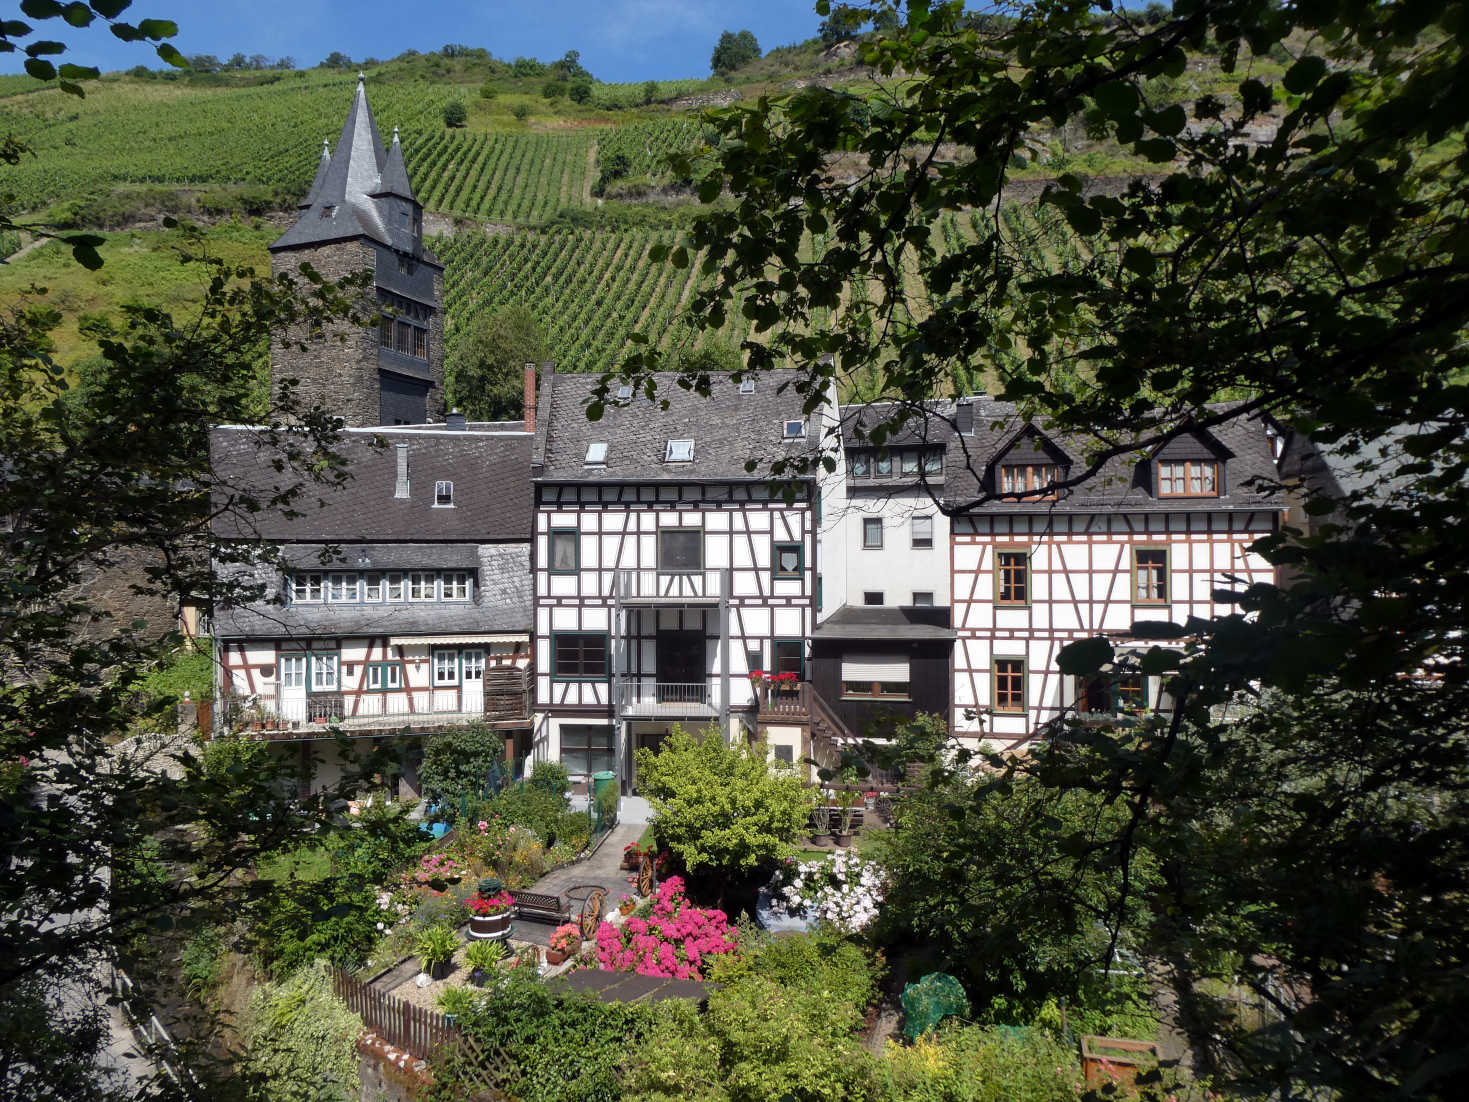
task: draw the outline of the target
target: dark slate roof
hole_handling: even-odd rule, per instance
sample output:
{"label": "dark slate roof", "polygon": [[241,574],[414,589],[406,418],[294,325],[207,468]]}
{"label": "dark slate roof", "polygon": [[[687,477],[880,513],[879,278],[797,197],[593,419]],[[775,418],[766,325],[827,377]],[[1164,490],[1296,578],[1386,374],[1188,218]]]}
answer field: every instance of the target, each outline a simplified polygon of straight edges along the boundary
{"label": "dark slate roof", "polygon": [[[277,509],[246,516],[231,508],[215,526],[222,538],[255,538],[283,542],[387,543],[397,541],[475,543],[529,539],[532,525],[532,497],[529,466],[532,437],[524,433],[381,428],[345,429],[336,451],[344,457],[348,479],[342,487],[307,486],[293,509],[303,515],[290,518]],[[274,470],[271,463],[280,454],[269,446],[267,432],[247,426],[224,426],[212,431],[211,450],[215,473],[221,484],[214,504],[217,512],[227,507],[229,496],[252,495],[262,502],[300,479]],[[396,498],[397,448],[401,444],[408,446],[409,498]],[[454,482],[454,508],[434,508],[435,481]]]}
{"label": "dark slate roof", "polygon": [[[971,511],[1003,513],[1067,513],[1135,511],[1164,512],[1233,511],[1283,507],[1282,495],[1250,485],[1254,478],[1274,482],[1280,478],[1264,421],[1244,416],[1211,426],[1198,437],[1184,436],[1159,449],[1164,456],[1194,452],[1219,456],[1224,460],[1223,491],[1217,498],[1159,498],[1152,493],[1144,459],[1135,454],[1110,458],[1093,478],[1063,494],[1060,500],[988,501],[971,507]],[[960,400],[972,406],[973,431],[952,435],[946,452],[944,499],[947,505],[961,505],[978,499],[986,472],[1011,444],[1020,443],[1031,452],[1037,451],[1034,440],[1020,435],[1026,424],[1013,405],[981,396]],[[1048,442],[1072,459],[1074,475],[1098,442],[1083,434],[1062,433],[1043,423],[1037,426]]]}
{"label": "dark slate roof", "polygon": [[[475,546],[473,564],[443,563],[444,545],[404,544],[393,549],[405,564],[427,569],[466,565],[478,572],[473,602],[290,605],[282,602],[280,573],[269,563],[221,567],[221,573],[229,578],[258,583],[265,587],[265,599],[244,608],[216,607],[214,614],[215,634],[222,638],[285,638],[306,636],[379,634],[528,633],[532,627],[530,548],[528,542]],[[320,544],[306,550],[310,566],[319,563]],[[349,566],[355,564],[356,546],[343,556]],[[390,568],[373,557],[373,568]]]}
{"label": "dark slate roof", "polygon": [[322,190],[331,158],[329,143],[323,139],[322,151],[312,183],[305,197],[298,205],[298,209],[305,210],[311,207],[316,201]]}
{"label": "dark slate roof", "polygon": [[398,131],[395,126],[393,133],[393,139],[387,155],[376,190],[371,194],[378,195],[394,195],[416,202],[408,176]]}
{"label": "dark slate roof", "polygon": [[817,641],[849,640],[854,641],[869,640],[943,641],[956,639],[956,632],[947,626],[948,608],[854,606],[844,605],[815,628],[812,638]]}
{"label": "dark slate roof", "polygon": [[394,194],[413,199],[402,160],[401,148],[397,146],[396,164],[388,174],[388,160],[367,99],[364,77],[360,73],[353,100],[331,158],[319,170],[308,197],[309,205],[288,230],[270,246],[271,251],[351,239],[363,235],[390,246],[393,242],[387,222],[372,195]]}
{"label": "dark slate roof", "polygon": [[463,569],[477,569],[480,564],[479,544],[467,543],[424,544],[420,543],[354,543],[345,545],[334,543],[302,543],[282,546],[281,559],[286,566],[317,570],[344,570]]}
{"label": "dark slate roof", "polygon": [[844,407],[841,416],[841,434],[844,447],[878,447],[869,436],[875,427],[886,424],[899,414],[907,413],[906,421],[895,431],[890,429],[881,446],[889,448],[927,444],[946,444],[953,434],[956,403],[951,400],[931,400],[918,407],[911,403],[875,402]]}
{"label": "dark slate roof", "polygon": [[[677,386],[675,373],[656,373],[657,396],[670,402],[667,411],[640,395],[622,406],[608,405],[600,422],[587,421],[584,407],[600,376],[543,372],[538,408],[536,459],[541,468],[537,476],[546,481],[606,482],[768,481],[768,462],[781,457],[815,453],[822,435],[819,415],[806,416],[802,411],[804,397],[792,384],[807,376],[802,371],[782,370],[760,374],[753,393],[743,394],[729,376],[714,376],[711,396],[706,398]],[[667,440],[693,439],[693,462],[664,462]],[[588,443],[607,443],[606,467],[590,468],[584,465]],[[786,419],[807,421],[805,435],[790,443],[781,439]],[[759,464],[754,472],[745,469],[747,459]]]}

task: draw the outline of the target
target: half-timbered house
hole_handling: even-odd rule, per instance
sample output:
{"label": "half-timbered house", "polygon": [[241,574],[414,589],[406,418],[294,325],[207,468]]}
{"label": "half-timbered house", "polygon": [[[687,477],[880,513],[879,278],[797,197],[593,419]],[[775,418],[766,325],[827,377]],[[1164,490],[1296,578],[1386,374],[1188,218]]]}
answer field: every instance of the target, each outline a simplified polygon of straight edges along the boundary
{"label": "half-timbered house", "polygon": [[[658,376],[658,402],[621,390],[598,421],[588,421],[585,410],[597,378],[542,370],[533,466],[535,493],[534,572],[536,753],[564,762],[577,779],[604,770],[616,772],[625,786],[635,784],[633,751],[657,745],[674,725],[718,724],[730,738],[753,732],[761,722],[756,705],[774,674],[805,682],[816,598],[816,525],[812,478],[793,479],[788,497],[771,489],[767,465],[776,458],[811,454],[820,444],[822,424],[803,413],[796,372],[773,372],[742,384],[717,376],[709,398],[678,388],[672,375]],[[792,761],[803,756],[799,729],[762,723],[777,757]]]}
{"label": "half-timbered house", "polygon": [[1141,620],[1177,622],[1229,614],[1235,607],[1216,600],[1216,591],[1274,579],[1271,566],[1248,547],[1279,528],[1284,504],[1278,493],[1274,443],[1266,423],[1245,417],[1181,434],[1149,454],[1110,459],[1095,477],[1071,489],[1047,490],[1084,468],[1093,442],[1022,421],[1013,406],[982,398],[961,400],[946,465],[945,496],[954,513],[951,557],[955,641],[953,727],[955,734],[989,738],[1000,744],[1022,744],[1066,710],[1084,714],[1167,707],[1160,678],[1133,673],[1080,684],[1058,672],[1057,652],[1069,642],[1105,633],[1121,651],[1150,645],[1131,641],[1131,624]]}
{"label": "half-timbered house", "polygon": [[[248,603],[215,608],[217,729],[251,729],[270,739],[300,743],[304,762],[318,744],[317,783],[329,782],[336,768],[329,741],[340,731],[356,739],[420,733],[479,719],[505,731],[510,752],[522,758],[529,750],[530,580],[530,435],[521,423],[468,425],[453,417],[449,425],[346,431],[339,447],[349,478],[337,488],[309,489],[292,509],[270,508],[250,513],[219,501],[223,539],[265,544],[277,553],[267,560],[216,566],[218,575],[254,586]],[[259,429],[221,426],[212,436],[213,463],[229,493],[268,502],[283,478]],[[404,762],[404,789],[416,790],[413,753]]]}

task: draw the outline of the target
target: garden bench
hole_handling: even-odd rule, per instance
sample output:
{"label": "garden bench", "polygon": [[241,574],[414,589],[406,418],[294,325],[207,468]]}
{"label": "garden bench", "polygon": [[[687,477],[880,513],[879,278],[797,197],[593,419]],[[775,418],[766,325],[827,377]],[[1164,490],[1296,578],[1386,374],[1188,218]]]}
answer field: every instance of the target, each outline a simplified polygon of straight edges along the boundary
{"label": "garden bench", "polygon": [[569,902],[563,896],[521,891],[511,893],[517,918],[529,920],[557,924],[569,922],[571,917]]}

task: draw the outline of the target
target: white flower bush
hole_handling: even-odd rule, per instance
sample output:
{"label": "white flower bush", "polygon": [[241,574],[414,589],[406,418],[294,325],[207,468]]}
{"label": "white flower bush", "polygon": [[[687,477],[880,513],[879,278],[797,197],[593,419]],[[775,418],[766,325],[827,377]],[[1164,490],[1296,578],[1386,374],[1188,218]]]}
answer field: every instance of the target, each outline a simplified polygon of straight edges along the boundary
{"label": "white flower bush", "polygon": [[840,849],[831,858],[809,862],[786,861],[771,884],[772,910],[777,914],[819,921],[849,933],[864,930],[876,917],[886,891],[886,880],[877,862],[865,861],[850,851]]}

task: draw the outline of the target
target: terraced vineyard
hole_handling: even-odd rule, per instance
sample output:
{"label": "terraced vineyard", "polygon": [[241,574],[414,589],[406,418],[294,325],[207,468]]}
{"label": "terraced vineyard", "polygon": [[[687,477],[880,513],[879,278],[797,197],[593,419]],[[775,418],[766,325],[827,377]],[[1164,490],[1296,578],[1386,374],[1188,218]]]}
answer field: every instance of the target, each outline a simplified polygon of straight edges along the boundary
{"label": "terraced vineyard", "polygon": [[[513,303],[525,304],[541,319],[557,362],[569,371],[605,371],[618,365],[628,352],[628,335],[644,331],[666,351],[688,344],[692,335],[676,323],[676,316],[697,277],[694,263],[682,271],[667,264],[653,265],[647,251],[656,243],[674,241],[674,230],[606,229],[488,235],[468,232],[431,242],[445,266],[445,304],[451,325],[449,341],[479,314]],[[713,338],[736,345],[748,333],[748,322],[739,317]]]}
{"label": "terraced vineyard", "polygon": [[404,147],[420,201],[430,210],[500,221],[538,223],[562,208],[586,204],[587,176],[592,137],[585,131],[566,134],[473,134],[451,133],[441,130],[416,148]]}
{"label": "terraced vineyard", "polygon": [[598,140],[598,161],[605,168],[612,156],[620,154],[626,157],[628,164],[627,175],[657,177],[666,171],[666,158],[670,153],[695,150],[703,143],[703,128],[696,118],[686,115],[629,124],[602,133]]}

